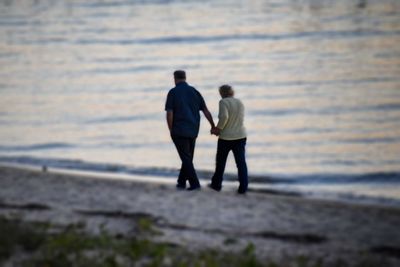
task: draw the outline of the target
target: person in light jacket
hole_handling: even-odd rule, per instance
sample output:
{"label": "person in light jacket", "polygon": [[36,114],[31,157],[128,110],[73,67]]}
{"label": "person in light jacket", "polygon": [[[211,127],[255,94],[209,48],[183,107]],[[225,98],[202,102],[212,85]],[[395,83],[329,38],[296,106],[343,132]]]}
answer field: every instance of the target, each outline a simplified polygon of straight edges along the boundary
{"label": "person in light jacket", "polygon": [[222,98],[219,103],[219,120],[216,127],[212,128],[211,133],[219,136],[216,157],[216,168],[209,187],[217,191],[221,191],[224,171],[225,169],[227,157],[230,151],[233,152],[238,171],[239,187],[237,192],[240,194],[245,194],[248,188],[248,173],[245,155],[245,148],[247,139],[246,130],[244,126],[244,105],[240,100],[234,97],[234,91],[230,85],[223,85],[219,88],[219,92]]}

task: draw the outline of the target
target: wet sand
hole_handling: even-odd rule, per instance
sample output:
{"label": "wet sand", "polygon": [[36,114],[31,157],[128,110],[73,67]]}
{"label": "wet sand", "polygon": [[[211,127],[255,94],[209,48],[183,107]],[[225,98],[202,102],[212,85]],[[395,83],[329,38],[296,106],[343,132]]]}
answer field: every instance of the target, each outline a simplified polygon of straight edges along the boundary
{"label": "wet sand", "polygon": [[176,244],[192,250],[201,250],[207,248],[229,251],[240,251],[250,243],[255,245],[257,257],[262,260],[270,259],[279,262],[284,262],[291,258],[304,256],[316,259],[321,258],[327,264],[342,260],[351,264],[364,260],[381,263],[385,266],[400,266],[400,208],[357,204],[348,204],[325,200],[312,200],[294,196],[250,192],[245,196],[236,195],[234,188],[228,188],[218,194],[203,185],[202,191],[190,192],[176,190],[173,183],[147,183],[143,176],[140,181],[134,181],[100,178],[95,175],[87,176],[30,170],[13,167],[0,167],[0,214],[6,216],[17,215],[28,221],[49,221],[56,224],[85,223],[87,231],[97,233],[101,224],[112,233],[128,236],[135,234],[138,218],[146,218],[152,221],[156,229],[163,234],[152,237],[155,241],[161,241]]}

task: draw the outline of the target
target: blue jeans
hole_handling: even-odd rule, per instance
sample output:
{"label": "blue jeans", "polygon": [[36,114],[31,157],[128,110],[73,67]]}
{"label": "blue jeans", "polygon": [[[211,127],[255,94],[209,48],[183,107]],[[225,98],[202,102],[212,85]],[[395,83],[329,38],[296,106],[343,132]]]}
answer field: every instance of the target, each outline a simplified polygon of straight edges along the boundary
{"label": "blue jeans", "polygon": [[211,186],[216,189],[220,190],[222,186],[222,181],[228,155],[231,150],[232,150],[238,170],[239,187],[238,190],[239,193],[246,193],[248,186],[248,173],[246,161],[245,156],[245,149],[247,138],[235,140],[225,140],[219,139],[218,142],[216,160],[216,167],[215,172],[212,178]]}
{"label": "blue jeans", "polygon": [[188,180],[191,187],[196,187],[200,186],[200,185],[193,163],[194,152],[195,146],[196,138],[181,137],[177,136],[172,136],[172,139],[175,145],[179,155],[182,163],[177,183],[177,186],[184,188],[186,185],[186,180]]}

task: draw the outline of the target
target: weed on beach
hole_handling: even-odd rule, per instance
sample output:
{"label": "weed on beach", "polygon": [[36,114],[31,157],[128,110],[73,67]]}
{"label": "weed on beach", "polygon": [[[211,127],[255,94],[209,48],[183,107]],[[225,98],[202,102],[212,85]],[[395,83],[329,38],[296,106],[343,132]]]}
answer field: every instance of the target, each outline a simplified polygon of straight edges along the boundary
{"label": "weed on beach", "polygon": [[[117,267],[133,266],[154,267],[285,267],[293,266],[298,267],[324,267],[322,260],[312,260],[306,257],[300,257],[294,260],[290,265],[286,264],[282,265],[271,261],[266,263],[257,259],[254,245],[250,243],[239,253],[229,253],[210,249],[194,252],[174,244],[154,242],[151,237],[160,234],[154,227],[152,221],[145,219],[139,220],[139,233],[134,237],[128,237],[111,235],[102,226],[99,234],[93,235],[86,233],[84,223],[73,224],[62,227],[44,223],[27,222],[14,218],[10,219],[0,216],[0,265],[11,262],[11,266],[32,267]],[[365,262],[356,266],[361,267],[367,266],[371,267],[380,265]],[[334,267],[342,267],[349,266],[342,262],[338,262]],[[225,243],[235,243],[235,239],[228,239]]]}
{"label": "weed on beach", "polygon": [[28,267],[41,267],[45,266],[52,267],[85,267],[89,266],[95,267],[146,266],[150,267],[167,266],[196,267],[207,266],[263,266],[255,259],[254,249],[251,245],[240,255],[231,255],[212,250],[203,251],[196,253],[187,251],[183,248],[173,244],[155,242],[150,240],[151,235],[158,235],[150,220],[139,220],[139,228],[141,232],[138,236],[129,238],[112,235],[102,228],[99,235],[92,235],[85,233],[83,224],[71,224],[56,232],[51,224],[43,223],[24,222],[18,219],[8,219],[0,216],[0,231],[2,235],[0,242],[0,263],[4,263],[10,260],[19,266]]}

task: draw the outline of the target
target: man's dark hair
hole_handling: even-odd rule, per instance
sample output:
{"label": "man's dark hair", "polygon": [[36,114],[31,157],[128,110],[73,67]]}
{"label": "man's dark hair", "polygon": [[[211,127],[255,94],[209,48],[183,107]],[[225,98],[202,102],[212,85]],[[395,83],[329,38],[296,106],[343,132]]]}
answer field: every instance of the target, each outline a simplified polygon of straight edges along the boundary
{"label": "man's dark hair", "polygon": [[176,70],[174,73],[174,78],[177,80],[186,80],[186,75],[185,71],[181,70]]}

